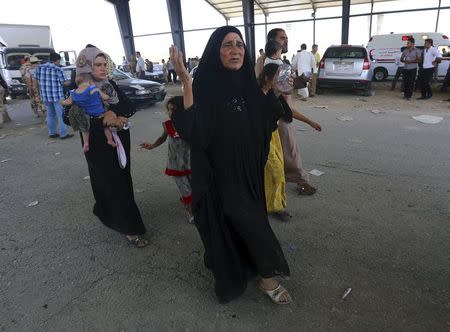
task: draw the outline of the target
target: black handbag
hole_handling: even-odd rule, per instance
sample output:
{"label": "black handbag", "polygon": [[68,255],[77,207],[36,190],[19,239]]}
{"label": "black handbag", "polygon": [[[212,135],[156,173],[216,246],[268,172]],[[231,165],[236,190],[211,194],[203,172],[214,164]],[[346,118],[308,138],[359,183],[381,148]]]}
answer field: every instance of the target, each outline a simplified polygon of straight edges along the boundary
{"label": "black handbag", "polygon": [[307,77],[303,74],[294,78],[293,87],[295,89],[301,89],[306,88],[308,81],[309,81]]}
{"label": "black handbag", "polygon": [[70,106],[66,106],[66,108],[65,106],[62,113],[62,117],[64,124],[66,124],[67,126],[71,126],[69,119],[69,116]]}

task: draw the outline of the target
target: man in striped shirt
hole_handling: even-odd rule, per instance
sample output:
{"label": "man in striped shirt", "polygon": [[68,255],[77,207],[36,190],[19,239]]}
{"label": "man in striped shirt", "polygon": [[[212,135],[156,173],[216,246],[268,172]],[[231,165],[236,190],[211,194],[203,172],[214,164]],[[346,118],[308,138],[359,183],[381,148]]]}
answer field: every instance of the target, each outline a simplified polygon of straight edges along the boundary
{"label": "man in striped shirt", "polygon": [[[41,65],[37,67],[34,75],[38,83],[41,96],[47,110],[47,121],[48,133],[50,138],[55,138],[59,136],[62,140],[73,136],[72,134],[68,134],[66,125],[64,124],[62,116],[63,108],[59,101],[64,100],[63,85],[68,83],[64,76],[63,70],[59,67],[61,56],[56,53],[50,53],[50,62]],[[57,134],[55,117],[58,121],[59,135]]]}

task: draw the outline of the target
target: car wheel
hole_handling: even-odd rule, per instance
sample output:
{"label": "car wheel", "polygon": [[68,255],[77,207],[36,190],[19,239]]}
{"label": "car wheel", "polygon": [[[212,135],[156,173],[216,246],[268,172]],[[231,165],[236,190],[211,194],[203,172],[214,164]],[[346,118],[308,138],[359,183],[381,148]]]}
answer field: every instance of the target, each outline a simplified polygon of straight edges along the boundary
{"label": "car wheel", "polygon": [[384,68],[376,68],[374,72],[374,76],[373,77],[375,81],[382,81],[386,79],[388,75],[388,73],[386,69]]}
{"label": "car wheel", "polygon": [[324,91],[322,88],[318,88],[317,86],[316,90],[316,94],[321,95],[325,92]]}

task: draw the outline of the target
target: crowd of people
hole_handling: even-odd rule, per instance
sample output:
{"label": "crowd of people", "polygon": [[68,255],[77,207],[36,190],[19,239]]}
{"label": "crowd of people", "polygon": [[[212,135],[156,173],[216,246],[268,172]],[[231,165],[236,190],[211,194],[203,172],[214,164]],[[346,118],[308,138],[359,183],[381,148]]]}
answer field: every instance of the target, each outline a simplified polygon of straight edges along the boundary
{"label": "crowd of people", "polygon": [[[196,78],[193,83],[181,53],[173,45],[170,50],[172,69],[183,84],[183,95],[170,98],[166,104],[168,120],[163,122],[162,134],[154,143],[142,142],[140,147],[151,150],[168,141],[168,156],[165,174],[174,178],[189,221],[196,225],[205,249],[204,264],[214,273],[216,298],[222,303],[231,301],[244,292],[250,279],[257,278],[260,290],[277,304],[289,304],[292,300],[290,293],[280,283],[278,279],[290,276],[290,270],[280,245],[269,223],[268,216],[272,215],[285,222],[292,217],[287,211],[286,182],[295,182],[299,194],[313,195],[317,190],[310,183],[301,161],[297,138],[291,124],[293,120],[303,121],[320,132],[321,126],[292,108],[292,92],[281,92],[279,78],[282,61],[281,54],[287,52],[288,40],[284,29],[275,29],[269,33],[267,50],[271,44],[275,51],[273,56],[265,58],[257,76],[241,34],[236,27],[226,26],[216,30],[210,38],[197,68]],[[130,131],[126,125],[136,109],[108,76],[114,67],[108,55],[91,44],[80,52],[76,62],[76,88],[64,99],[62,92],[65,80],[61,69],[58,65],[59,55],[51,53],[49,63],[38,66],[32,75],[36,79],[47,117],[49,137],[68,138],[66,122],[80,133],[81,145],[88,167],[94,199],[93,212],[104,225],[124,235],[131,244],[142,249],[150,243],[145,237],[146,229],[134,197],[130,161]],[[58,120],[59,134],[54,122]],[[293,84],[291,75],[287,84]]]}
{"label": "crowd of people", "polygon": [[[267,36],[267,42],[256,63],[252,63],[251,58],[239,30],[231,25],[215,29],[208,42],[200,60],[192,59],[185,63],[183,56],[175,46],[170,47],[170,59],[162,62],[168,78],[175,82],[179,79],[183,85],[183,95],[170,98],[166,104],[168,119],[162,123],[162,135],[153,142],[140,142],[141,149],[153,150],[168,140],[168,156],[165,174],[174,178],[189,221],[196,226],[205,250],[204,261],[215,277],[215,292],[219,301],[224,304],[243,294],[250,279],[257,278],[259,287],[275,304],[289,304],[292,300],[290,293],[280,283],[279,279],[290,276],[290,270],[282,249],[269,223],[269,215],[286,222],[292,217],[287,208],[286,183],[295,183],[298,195],[313,195],[317,190],[311,183],[303,166],[297,136],[292,124],[293,120],[302,121],[320,132],[322,126],[295,109],[293,101],[295,77],[306,77],[310,83],[309,96],[314,96],[319,57],[317,44],[309,52],[305,43],[292,59],[292,74],[282,78],[281,71],[291,64],[283,54],[288,53],[288,37],[284,29],[272,29]],[[79,132],[83,151],[88,167],[94,199],[93,212],[104,225],[124,235],[131,244],[142,249],[150,243],[145,237],[146,229],[134,197],[130,160],[130,131],[127,124],[135,109],[126,96],[109,77],[114,66],[106,53],[91,44],[80,52],[76,62],[76,87],[66,99],[63,94],[63,86],[68,84],[59,65],[60,56],[55,53],[50,54],[50,63],[38,65],[39,61],[36,57],[27,58],[22,70],[29,90],[33,112],[39,117],[39,110],[47,117],[48,137],[65,139],[74,135],[68,133],[66,123]],[[411,38],[399,61],[403,63],[404,90],[406,99],[411,97],[418,64],[423,57],[423,68],[421,83],[422,99],[431,98],[430,81],[434,64],[439,61],[439,53],[433,48],[431,40],[426,40],[423,56],[415,47]],[[139,78],[153,64],[136,51],[136,61],[123,61]],[[6,85],[1,78],[0,102]],[[194,82],[188,72],[197,67]],[[63,117],[63,105],[67,110],[67,120]]]}
{"label": "crowd of people", "polygon": [[[166,105],[168,120],[163,122],[161,136],[152,143],[143,141],[139,146],[148,150],[156,148],[168,140],[168,158],[165,174],[174,178],[189,219],[197,227],[205,249],[204,263],[213,273],[216,282],[215,291],[220,302],[227,302],[243,294],[250,278],[259,277],[259,288],[277,304],[289,304],[293,299],[276,277],[288,277],[290,271],[280,245],[269,224],[268,215],[272,215],[282,221],[287,221],[292,217],[287,211],[286,182],[295,182],[299,194],[313,195],[317,190],[310,183],[301,161],[297,138],[291,124],[294,119],[305,122],[318,131],[322,129],[320,125],[303,115],[292,107],[292,93],[280,93],[279,78],[282,52],[287,52],[288,40],[284,29],[275,29],[269,33],[266,49],[273,48],[273,56],[265,58],[260,69],[253,65],[239,30],[231,26],[218,28],[210,38],[198,66],[194,84],[180,52],[172,45],[170,59],[173,69],[183,85],[183,95],[170,98]],[[89,140],[89,150],[85,151],[95,198],[94,212],[104,224],[126,235],[134,245],[141,247],[148,245],[139,211],[133,199],[129,164],[124,168],[120,168],[119,154],[110,154],[115,148],[108,144],[98,123],[108,124],[106,112],[100,117],[90,117],[91,125]],[[128,192],[128,200],[108,197],[110,188],[104,186],[105,176],[126,172],[118,197]],[[129,130],[121,139],[126,154],[129,158]],[[96,86],[100,91],[103,80],[92,73]],[[97,51],[93,63],[104,60],[102,51]],[[97,154],[107,154],[109,158],[96,158]],[[216,89],[209,89],[213,83]]]}
{"label": "crowd of people", "polygon": [[[122,61],[122,69],[127,72],[129,72],[134,76],[141,79],[145,79],[145,71],[152,73],[154,72],[154,63],[148,59],[144,59],[139,51],[133,56],[127,59],[124,55]],[[163,59],[161,60],[163,79],[163,83],[169,83],[178,84],[178,77],[171,60],[169,59]],[[189,72],[198,66],[200,60],[197,56],[193,58],[188,58],[185,64],[186,67]]]}

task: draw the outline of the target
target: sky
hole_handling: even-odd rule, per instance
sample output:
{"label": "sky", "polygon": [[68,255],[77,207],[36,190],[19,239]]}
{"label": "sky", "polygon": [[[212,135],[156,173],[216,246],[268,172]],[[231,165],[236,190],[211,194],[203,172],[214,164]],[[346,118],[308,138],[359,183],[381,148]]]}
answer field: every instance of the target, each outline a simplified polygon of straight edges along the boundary
{"label": "sky", "polygon": [[[109,54],[117,64],[121,63],[124,54],[114,7],[104,0],[21,0],[0,0],[0,23],[47,25],[51,27],[55,51],[74,50],[78,53],[88,43],[93,44]],[[134,36],[171,31],[167,13],[166,0],[130,0],[130,11],[133,24]],[[432,10],[412,13],[394,14],[374,16],[372,34],[394,33],[434,32],[437,12]],[[225,25],[225,19],[204,0],[181,0],[183,12],[183,22],[185,30],[220,26]],[[144,57],[156,62],[168,57],[168,49],[172,41],[170,33],[164,35],[140,37],[135,37],[136,50],[140,51]],[[285,28],[289,38],[289,58],[293,55],[301,43],[306,43],[310,47],[313,42],[312,34],[313,28],[312,22],[269,24],[268,30],[275,27]],[[330,44],[339,44],[341,37],[341,20],[316,21],[316,42],[319,46],[319,52],[323,52]],[[186,57],[200,56],[213,30],[185,32]],[[369,37],[369,17],[355,17],[350,20],[349,44],[367,45]],[[438,0],[397,0],[375,5],[374,11],[379,11],[431,7],[437,6]],[[268,18],[269,22],[310,18],[312,11],[298,11],[272,14]],[[441,11],[438,31],[450,35],[450,9]],[[255,27],[256,41],[256,49],[264,48],[265,40],[265,29],[263,25]],[[341,8],[318,9],[316,17],[336,16],[341,14]],[[359,5],[351,7],[351,14],[370,12],[370,5]],[[230,25],[239,25],[243,23],[242,18],[230,20]],[[256,23],[264,22],[264,16],[256,16]],[[450,0],[442,0],[442,6],[450,6]]]}

